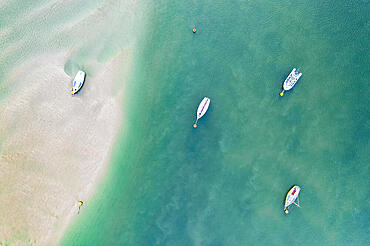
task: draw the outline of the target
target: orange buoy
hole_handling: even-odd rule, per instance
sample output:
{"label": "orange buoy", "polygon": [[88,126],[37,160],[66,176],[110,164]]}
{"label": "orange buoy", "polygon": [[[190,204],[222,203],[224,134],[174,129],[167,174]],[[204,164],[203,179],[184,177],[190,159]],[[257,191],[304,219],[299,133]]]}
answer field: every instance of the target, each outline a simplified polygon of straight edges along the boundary
{"label": "orange buoy", "polygon": [[194,32],[192,33],[196,33],[196,31],[197,31],[194,27],[192,31]]}
{"label": "orange buoy", "polygon": [[194,123],[193,128],[197,128],[197,124],[195,124]]}

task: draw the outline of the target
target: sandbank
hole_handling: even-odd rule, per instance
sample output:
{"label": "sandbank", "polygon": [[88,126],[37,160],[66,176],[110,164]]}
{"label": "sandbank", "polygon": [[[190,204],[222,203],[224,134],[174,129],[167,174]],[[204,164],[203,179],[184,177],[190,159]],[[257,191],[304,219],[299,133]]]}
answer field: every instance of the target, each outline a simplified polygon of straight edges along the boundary
{"label": "sandbank", "polygon": [[65,65],[70,55],[68,51],[34,57],[22,63],[9,74],[6,84],[13,85],[9,94],[0,104],[0,242],[12,245],[56,245],[71,220],[78,213],[77,204],[80,199],[87,206],[95,185],[108,163],[113,144],[121,128],[124,83],[128,76],[131,57],[130,50],[126,49],[109,62],[90,64],[91,74],[87,73],[86,83],[78,95],[71,96],[70,91],[74,74],[66,74]]}

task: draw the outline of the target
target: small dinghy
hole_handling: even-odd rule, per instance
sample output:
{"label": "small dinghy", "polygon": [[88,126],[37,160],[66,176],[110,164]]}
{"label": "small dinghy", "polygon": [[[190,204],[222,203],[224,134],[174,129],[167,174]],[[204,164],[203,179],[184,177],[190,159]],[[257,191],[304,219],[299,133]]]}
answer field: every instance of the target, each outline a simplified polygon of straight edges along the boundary
{"label": "small dinghy", "polygon": [[300,187],[298,186],[293,186],[289,191],[286,196],[284,210],[284,211],[287,215],[288,213],[289,206],[293,204],[299,207],[300,207],[299,204],[295,203],[295,201],[298,197],[300,191]]}
{"label": "small dinghy", "polygon": [[300,72],[296,71],[296,68],[293,68],[293,69],[284,82],[283,86],[283,90],[280,94],[280,96],[283,96],[285,91],[287,91],[293,88],[295,84],[296,84],[298,80],[302,75],[302,73],[298,73]]}
{"label": "small dinghy", "polygon": [[72,95],[76,94],[82,87],[84,83],[85,79],[85,72],[84,72],[80,70],[81,71],[78,71],[75,77],[73,82],[73,86],[71,92]]}
{"label": "small dinghy", "polygon": [[197,114],[196,117],[197,115],[196,121],[193,126],[195,128],[197,127],[197,123],[200,118],[204,116],[204,115],[207,111],[210,103],[210,99],[208,97],[204,97],[200,104],[199,105],[197,110]]}

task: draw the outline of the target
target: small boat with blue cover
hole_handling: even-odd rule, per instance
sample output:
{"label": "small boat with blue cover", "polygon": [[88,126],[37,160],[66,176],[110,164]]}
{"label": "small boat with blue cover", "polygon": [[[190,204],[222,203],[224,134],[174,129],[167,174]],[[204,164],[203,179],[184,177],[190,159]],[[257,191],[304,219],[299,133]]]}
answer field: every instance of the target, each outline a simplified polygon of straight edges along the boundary
{"label": "small boat with blue cover", "polygon": [[301,73],[294,68],[293,69],[284,82],[283,86],[283,90],[280,94],[280,96],[283,96],[285,91],[287,91],[293,88],[294,86],[302,75],[302,73]]}
{"label": "small boat with blue cover", "polygon": [[85,72],[84,72],[80,70],[81,71],[78,71],[75,77],[73,82],[73,86],[71,92],[72,95],[76,94],[82,87],[84,83],[85,79]]}

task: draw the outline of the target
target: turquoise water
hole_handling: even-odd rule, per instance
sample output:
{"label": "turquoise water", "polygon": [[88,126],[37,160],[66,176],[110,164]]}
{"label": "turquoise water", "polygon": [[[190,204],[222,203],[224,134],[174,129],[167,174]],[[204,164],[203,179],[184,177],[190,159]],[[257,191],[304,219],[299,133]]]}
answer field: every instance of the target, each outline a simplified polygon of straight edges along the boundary
{"label": "turquoise water", "polygon": [[[63,239],[61,245],[213,245],[369,245],[369,200],[368,196],[369,178],[369,106],[368,20],[369,6],[368,1],[167,1],[160,0],[147,3],[147,25],[135,51],[134,75],[127,86],[126,111],[123,130],[116,145],[108,173],[99,186],[95,196],[84,208]],[[294,208],[288,216],[283,213],[283,201],[286,193],[293,184],[301,185],[300,208]],[[294,89],[279,98],[282,82],[293,67],[299,68],[304,74]],[[211,106],[205,117],[201,119],[196,130],[192,128],[196,107],[204,96],[211,97]],[[193,26],[199,31],[195,34],[191,32]]]}

